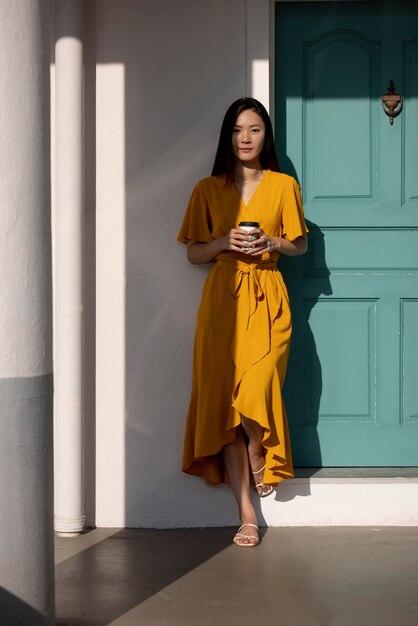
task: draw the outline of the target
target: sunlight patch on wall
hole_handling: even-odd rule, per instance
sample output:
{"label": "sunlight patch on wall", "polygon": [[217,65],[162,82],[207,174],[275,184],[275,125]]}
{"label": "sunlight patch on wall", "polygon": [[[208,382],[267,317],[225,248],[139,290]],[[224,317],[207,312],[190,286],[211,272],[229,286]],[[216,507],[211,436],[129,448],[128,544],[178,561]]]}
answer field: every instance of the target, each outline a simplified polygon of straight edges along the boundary
{"label": "sunlight patch on wall", "polygon": [[[125,493],[125,286],[126,279],[125,262],[125,229],[126,215],[125,188],[125,68],[123,64],[114,64],[97,65],[96,87],[97,107],[96,138],[97,160],[97,175],[96,237],[97,249],[97,298],[96,302],[97,318],[96,379],[97,414],[97,493],[101,494],[98,504],[97,517],[99,525],[107,525],[101,512],[111,509],[119,511],[120,521],[112,516],[112,522],[124,525]],[[112,501],[111,508],[104,500]]]}

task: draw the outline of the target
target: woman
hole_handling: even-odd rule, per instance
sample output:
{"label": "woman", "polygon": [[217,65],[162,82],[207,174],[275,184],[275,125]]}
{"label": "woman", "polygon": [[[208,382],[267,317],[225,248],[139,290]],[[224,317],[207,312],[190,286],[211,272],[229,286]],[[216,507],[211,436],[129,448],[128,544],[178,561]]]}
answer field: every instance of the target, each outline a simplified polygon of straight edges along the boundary
{"label": "woman", "polygon": [[[194,356],[192,392],[184,438],[183,471],[200,476],[210,483],[230,482],[236,500],[242,525],[232,541],[240,547],[253,547],[259,543],[257,519],[250,495],[250,471],[259,497],[268,496],[282,479],[294,477],[286,416],[281,394],[287,363],[291,331],[291,319],[287,291],[276,263],[280,254],[293,256],[305,253],[307,249],[306,232],[299,186],[292,177],[280,173],[274,143],[271,121],[263,105],[253,98],[242,98],[233,103],[226,113],[222,126],[212,176],[198,182],[192,194],[178,239],[187,245],[187,259],[194,264],[216,262],[206,281],[197,320]],[[238,226],[243,221],[258,222],[250,232]]]}

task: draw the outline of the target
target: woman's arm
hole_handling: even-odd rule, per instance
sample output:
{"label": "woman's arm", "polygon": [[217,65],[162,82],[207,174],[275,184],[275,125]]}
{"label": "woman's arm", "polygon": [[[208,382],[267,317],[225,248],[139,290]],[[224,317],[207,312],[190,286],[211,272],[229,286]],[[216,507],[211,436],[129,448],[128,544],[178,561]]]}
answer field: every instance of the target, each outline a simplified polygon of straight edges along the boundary
{"label": "woman's arm", "polygon": [[243,251],[242,247],[247,245],[252,239],[247,232],[240,229],[233,229],[226,235],[207,243],[190,240],[187,245],[187,259],[193,264],[202,264],[210,262],[220,253],[224,251],[233,251],[242,253]]}
{"label": "woman's arm", "polygon": [[191,239],[187,244],[187,260],[193,264],[202,264],[211,262],[215,257],[218,254],[222,251],[220,244],[220,240],[214,240],[208,243],[197,242]]}
{"label": "woman's arm", "polygon": [[270,250],[276,250],[285,255],[290,256],[296,256],[301,255],[307,252],[308,246],[307,235],[299,237],[293,241],[288,240],[285,238],[279,237],[275,238],[273,237],[269,238],[271,242],[271,246]]}
{"label": "woman's arm", "polygon": [[[289,256],[295,256],[304,254],[307,250],[307,236],[299,237],[293,242],[282,237],[269,237],[261,231],[255,230],[249,233],[240,229],[231,229],[231,231],[225,236],[206,243],[190,240],[187,245],[187,259],[193,264],[202,264],[211,262],[218,254],[224,251],[233,251],[245,254],[254,257],[260,257],[266,252],[271,252],[276,249],[281,254]],[[251,242],[254,247],[252,251],[247,251],[248,242]],[[258,234],[258,239],[254,242],[250,234]]]}

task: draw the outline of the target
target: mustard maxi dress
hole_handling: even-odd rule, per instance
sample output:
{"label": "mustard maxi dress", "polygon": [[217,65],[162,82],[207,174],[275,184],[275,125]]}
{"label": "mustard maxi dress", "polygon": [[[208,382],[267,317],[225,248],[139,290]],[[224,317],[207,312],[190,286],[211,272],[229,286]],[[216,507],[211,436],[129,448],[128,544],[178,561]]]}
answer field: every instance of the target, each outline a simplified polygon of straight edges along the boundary
{"label": "mustard maxi dress", "polygon": [[[266,464],[263,481],[267,484],[276,484],[284,479],[294,477],[286,413],[281,393],[286,371],[291,333],[291,317],[287,292],[282,276],[277,267],[278,253],[274,251],[256,259],[243,254],[226,251],[219,254],[204,286],[197,321],[195,340],[191,397],[185,431],[182,469],[187,473],[199,476],[211,483],[229,482],[221,452],[223,446],[234,441],[242,415],[256,421],[264,430],[262,444],[265,448]],[[225,183],[225,177],[209,177],[198,182],[192,193],[178,238],[183,243],[193,240],[206,243],[225,235],[242,221],[256,221],[268,236],[284,236],[291,241],[308,232],[304,220],[300,189],[295,179],[287,175],[267,170],[249,202],[245,204],[234,185]]]}

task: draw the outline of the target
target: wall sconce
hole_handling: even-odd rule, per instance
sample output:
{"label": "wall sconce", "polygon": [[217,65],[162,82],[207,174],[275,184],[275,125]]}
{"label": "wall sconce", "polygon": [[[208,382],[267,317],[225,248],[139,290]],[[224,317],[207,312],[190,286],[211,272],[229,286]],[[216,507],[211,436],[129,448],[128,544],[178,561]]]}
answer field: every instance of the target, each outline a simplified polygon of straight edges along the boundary
{"label": "wall sconce", "polygon": [[390,80],[387,94],[382,96],[381,99],[382,107],[385,113],[389,116],[390,120],[390,124],[393,125],[393,119],[401,113],[403,106],[403,99],[401,95],[395,93],[395,88],[393,80]]}

